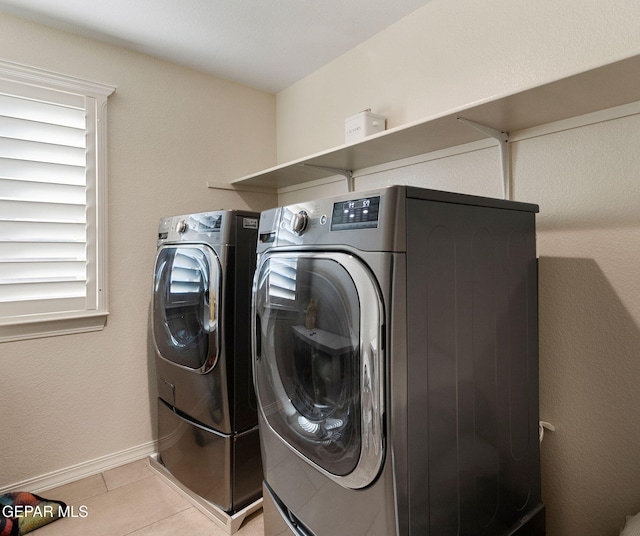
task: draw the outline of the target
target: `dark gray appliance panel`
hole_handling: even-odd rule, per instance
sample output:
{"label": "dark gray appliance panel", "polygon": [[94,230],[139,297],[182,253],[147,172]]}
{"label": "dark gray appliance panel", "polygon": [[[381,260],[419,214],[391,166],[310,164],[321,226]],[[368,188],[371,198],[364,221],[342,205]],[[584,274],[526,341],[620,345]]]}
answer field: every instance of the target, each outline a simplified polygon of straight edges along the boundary
{"label": "dark gray appliance panel", "polygon": [[256,252],[257,228],[245,225],[245,213],[239,213],[233,221],[236,244],[230,251],[228,258],[226,286],[223,292],[228,296],[233,296],[233,300],[226,300],[225,316],[228,320],[223,327],[229,389],[233,394],[232,422],[234,431],[247,430],[257,425],[257,403],[253,383],[251,349],[251,316],[252,282],[256,264]]}
{"label": "dark gray appliance panel", "polygon": [[537,278],[534,214],[530,212],[407,199],[408,460],[409,525],[413,534],[445,536],[454,535],[494,536],[512,534],[526,519],[542,512],[538,437]]}

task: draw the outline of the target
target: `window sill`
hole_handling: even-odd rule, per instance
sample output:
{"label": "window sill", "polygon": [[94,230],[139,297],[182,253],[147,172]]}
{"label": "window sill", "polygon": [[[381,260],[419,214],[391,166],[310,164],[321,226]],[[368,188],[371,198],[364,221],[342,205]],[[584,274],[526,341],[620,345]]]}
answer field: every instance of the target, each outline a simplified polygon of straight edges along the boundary
{"label": "window sill", "polygon": [[77,313],[63,316],[59,315],[47,318],[37,318],[26,320],[9,319],[0,322],[0,342],[7,342],[55,336],[90,332],[104,329],[109,312],[88,312],[86,313]]}

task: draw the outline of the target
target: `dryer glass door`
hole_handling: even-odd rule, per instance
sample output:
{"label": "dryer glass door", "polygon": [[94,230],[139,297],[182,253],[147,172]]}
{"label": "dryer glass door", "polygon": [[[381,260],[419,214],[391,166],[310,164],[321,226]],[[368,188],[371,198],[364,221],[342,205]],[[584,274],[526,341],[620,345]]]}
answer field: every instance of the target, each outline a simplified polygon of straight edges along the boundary
{"label": "dryer glass door", "polygon": [[163,247],[158,250],[156,258],[153,295],[153,335],[157,353],[163,358],[179,365],[205,373],[214,366],[218,356],[218,298],[220,286],[220,265],[217,257],[212,249],[205,245],[176,245]]}
{"label": "dryer glass door", "polygon": [[382,306],[378,289],[370,272],[360,261],[345,253],[274,253],[263,258],[257,272],[254,301],[255,343],[255,380],[262,413],[267,423],[292,450],[345,487],[358,488],[368,485],[378,473],[382,459],[382,386],[380,337],[383,321]]}

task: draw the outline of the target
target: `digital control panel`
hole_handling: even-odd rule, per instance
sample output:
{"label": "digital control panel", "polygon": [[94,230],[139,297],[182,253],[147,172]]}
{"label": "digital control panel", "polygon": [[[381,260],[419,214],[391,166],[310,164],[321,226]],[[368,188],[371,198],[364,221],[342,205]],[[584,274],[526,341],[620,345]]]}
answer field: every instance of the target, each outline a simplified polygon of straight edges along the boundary
{"label": "digital control panel", "polygon": [[192,215],[176,216],[161,219],[158,234],[158,240],[183,240],[193,232],[198,233],[205,233],[211,236],[211,233],[221,233],[223,216],[221,214],[207,213],[201,213]]}
{"label": "digital control panel", "polygon": [[218,214],[212,214],[202,213],[204,214],[193,215],[190,217],[188,222],[190,228],[200,233],[221,232],[222,215]]}
{"label": "digital control panel", "polygon": [[338,202],[334,203],[331,224],[331,230],[341,230],[371,228],[377,228],[379,215],[380,201],[380,196],[376,196],[352,200]]}

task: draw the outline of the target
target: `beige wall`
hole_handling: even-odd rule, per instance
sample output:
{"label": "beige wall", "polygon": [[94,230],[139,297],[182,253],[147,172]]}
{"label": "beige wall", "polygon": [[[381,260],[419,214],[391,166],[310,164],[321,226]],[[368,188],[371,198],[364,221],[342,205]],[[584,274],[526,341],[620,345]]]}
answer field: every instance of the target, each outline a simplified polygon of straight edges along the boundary
{"label": "beige wall", "polygon": [[[541,418],[553,423],[558,431],[547,434],[541,447],[543,487],[550,536],[617,536],[626,516],[640,512],[640,288],[637,268],[640,264],[640,102],[618,118],[612,113],[595,123],[585,119],[571,129],[565,123],[511,135],[514,199],[539,203],[538,233],[540,312]],[[433,0],[422,9],[278,95],[278,160],[289,160],[344,143],[343,119],[365,108],[387,115],[391,127],[498,95],[513,92],[640,52],[640,3],[624,1],[603,2],[588,0],[525,2],[509,0]],[[378,173],[361,172],[355,187],[360,190],[387,184],[402,183],[482,195],[501,196],[500,168],[497,149],[491,146],[454,156],[424,157],[422,162]],[[278,202],[287,203],[345,190],[344,180],[320,187],[282,192]]]}
{"label": "beige wall", "polygon": [[575,0],[527,2],[523,0],[431,0],[426,6],[278,94],[278,161],[285,162],[344,143],[344,119],[367,108],[388,118],[388,128],[550,81],[640,52],[640,40],[637,28],[640,6],[632,0]]}
{"label": "beige wall", "polygon": [[79,471],[90,470],[95,464],[115,462],[153,450],[155,419],[155,384],[149,328],[150,289],[158,221],[161,216],[223,208],[250,208],[260,210],[275,203],[275,196],[234,193],[207,189],[207,180],[221,182],[275,164],[275,96],[121,49],[65,34],[9,16],[0,15],[0,58],[6,60],[118,86],[108,105],[109,135],[108,139],[109,283],[110,315],[105,329],[100,332],[0,344],[2,432],[0,436],[0,488],[80,465]]}

